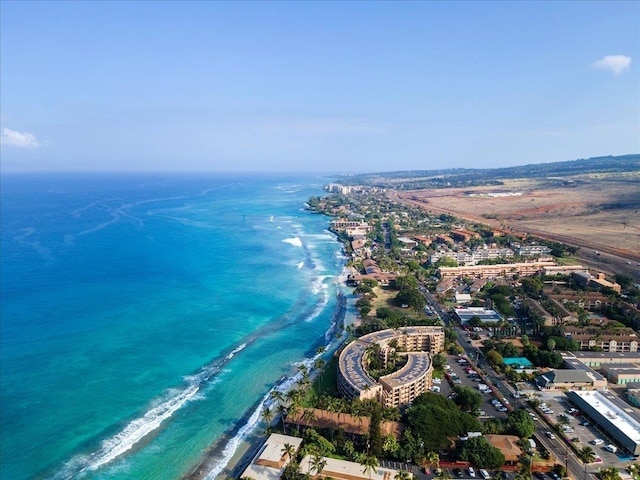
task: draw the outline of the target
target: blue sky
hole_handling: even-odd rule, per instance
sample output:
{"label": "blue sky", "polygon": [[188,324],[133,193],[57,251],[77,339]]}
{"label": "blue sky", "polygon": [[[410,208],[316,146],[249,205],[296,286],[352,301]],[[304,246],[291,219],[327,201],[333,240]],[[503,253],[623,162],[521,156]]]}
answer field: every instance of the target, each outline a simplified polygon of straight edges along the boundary
{"label": "blue sky", "polygon": [[0,6],[0,115],[2,131],[1,171],[67,170],[310,171],[362,172],[453,167],[497,167],[640,152],[640,1],[500,2],[188,2],[154,1],[71,2],[1,1]]}

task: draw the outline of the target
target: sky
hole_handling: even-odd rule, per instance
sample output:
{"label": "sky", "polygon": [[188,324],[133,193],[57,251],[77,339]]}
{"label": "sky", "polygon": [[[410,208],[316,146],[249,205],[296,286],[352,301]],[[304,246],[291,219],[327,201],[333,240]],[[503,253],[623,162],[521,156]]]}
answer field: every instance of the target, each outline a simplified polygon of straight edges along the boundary
{"label": "sky", "polygon": [[258,1],[1,1],[0,6],[0,171],[295,171],[351,173],[444,168],[487,168],[569,160],[640,152],[640,1],[512,1],[496,2],[474,1],[352,1]]}

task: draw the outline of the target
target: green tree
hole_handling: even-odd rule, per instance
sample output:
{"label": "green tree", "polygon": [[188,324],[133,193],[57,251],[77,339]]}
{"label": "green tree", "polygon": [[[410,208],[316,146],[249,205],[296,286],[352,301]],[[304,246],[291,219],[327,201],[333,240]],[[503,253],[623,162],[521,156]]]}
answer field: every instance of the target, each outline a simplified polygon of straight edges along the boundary
{"label": "green tree", "polygon": [[614,467],[609,467],[607,468],[603,468],[600,472],[600,476],[601,480],[621,480],[621,477],[618,469]]}
{"label": "green tree", "polygon": [[378,459],[374,456],[366,455],[359,464],[365,468],[361,471],[369,476],[370,480],[372,473],[377,473],[377,468],[379,465]]}
{"label": "green tree", "polygon": [[509,412],[505,427],[508,432],[521,438],[528,438],[532,436],[536,429],[536,425],[526,410],[520,409]]}
{"label": "green tree", "polygon": [[458,385],[459,386],[455,386],[453,390],[456,394],[453,400],[462,410],[469,411],[474,411],[479,408],[482,403],[482,396],[478,392],[474,391],[471,387]]}
{"label": "green tree", "polygon": [[437,353],[439,354],[434,355],[432,359],[433,368],[439,370],[443,369],[446,366],[447,362],[446,356],[441,353]]}
{"label": "green tree", "polygon": [[459,458],[465,461],[468,461],[481,468],[492,469],[500,469],[505,462],[505,458],[501,451],[490,444],[486,438],[482,437],[474,437],[464,441],[459,442]]}
{"label": "green tree", "polygon": [[310,467],[308,472],[311,473],[313,470],[318,475],[322,472],[327,463],[325,459],[320,455],[315,454],[317,455],[312,455],[314,456],[310,458]]}
{"label": "green tree", "polygon": [[586,464],[593,463],[596,459],[596,455],[592,448],[589,446],[585,446],[578,451],[578,456],[582,462]]}

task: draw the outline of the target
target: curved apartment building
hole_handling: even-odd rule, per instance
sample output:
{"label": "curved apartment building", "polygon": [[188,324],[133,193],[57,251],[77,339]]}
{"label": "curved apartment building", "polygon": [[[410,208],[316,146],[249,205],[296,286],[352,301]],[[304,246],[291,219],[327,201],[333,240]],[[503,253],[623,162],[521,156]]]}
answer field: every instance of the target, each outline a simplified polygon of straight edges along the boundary
{"label": "curved apartment building", "polygon": [[[398,330],[390,329],[372,333],[359,338],[345,347],[339,356],[338,379],[338,389],[343,396],[350,399],[366,399],[375,398],[387,407],[398,407],[412,402],[415,397],[427,391],[431,384],[432,364],[430,356],[444,350],[444,328],[440,326],[427,326],[425,327],[406,327]],[[385,366],[394,351],[406,352],[407,362],[401,369],[376,381],[366,372],[366,348],[376,343],[379,347],[378,355]],[[396,347],[390,346],[392,342]]]}

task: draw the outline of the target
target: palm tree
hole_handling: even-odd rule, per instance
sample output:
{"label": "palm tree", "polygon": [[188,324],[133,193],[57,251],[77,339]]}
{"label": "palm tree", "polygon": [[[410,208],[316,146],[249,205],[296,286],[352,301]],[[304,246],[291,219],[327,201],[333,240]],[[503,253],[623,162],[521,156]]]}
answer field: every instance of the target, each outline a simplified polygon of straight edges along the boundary
{"label": "palm tree", "polygon": [[426,468],[433,466],[434,466],[439,469],[439,464],[440,460],[439,455],[437,452],[433,451],[427,451],[423,459],[423,466]]}
{"label": "palm tree", "polygon": [[592,463],[596,460],[596,455],[592,448],[589,446],[585,446],[578,451],[578,456],[583,463],[586,464]]}
{"label": "palm tree", "polygon": [[277,401],[279,403],[283,403],[284,399],[284,397],[281,391],[277,390],[272,390],[269,395],[270,397],[273,401]]}
{"label": "palm tree", "polygon": [[610,468],[605,468],[600,471],[600,478],[603,480],[619,480],[621,479],[618,468],[612,467],[608,467]]}
{"label": "palm tree", "polygon": [[399,480],[409,480],[413,478],[413,475],[403,470],[399,470],[401,471],[398,471],[394,478],[394,479]]}
{"label": "palm tree", "polygon": [[[292,403],[288,409],[288,413],[287,416],[291,415],[292,417],[296,417],[300,412],[300,408],[296,405],[298,404]],[[299,430],[300,426],[299,421],[296,420],[296,428],[299,436]]]}
{"label": "palm tree", "polygon": [[262,420],[269,426],[270,426],[273,419],[273,414],[269,408],[265,406],[262,412],[261,417],[262,415]]}
{"label": "palm tree", "polygon": [[322,471],[326,465],[326,460],[320,455],[316,454],[310,458],[309,463],[310,461],[309,474],[313,471],[315,471],[318,476]]}
{"label": "palm tree", "polygon": [[361,458],[360,463],[364,468],[362,473],[368,474],[370,480],[372,473],[377,473],[377,468],[379,465],[378,459],[375,456],[367,455],[362,459]]}
{"label": "palm tree", "polygon": [[286,434],[285,421],[285,417],[287,413],[287,409],[286,408],[283,404],[279,404],[276,409],[276,410],[281,421],[283,433]]}
{"label": "palm tree", "polygon": [[306,422],[310,424],[317,422],[317,418],[314,411],[309,409],[305,409],[303,412],[302,419]]}
{"label": "palm tree", "polygon": [[283,456],[286,456],[288,459],[292,459],[294,454],[295,454],[295,448],[292,444],[286,443],[285,443],[282,449]]}

